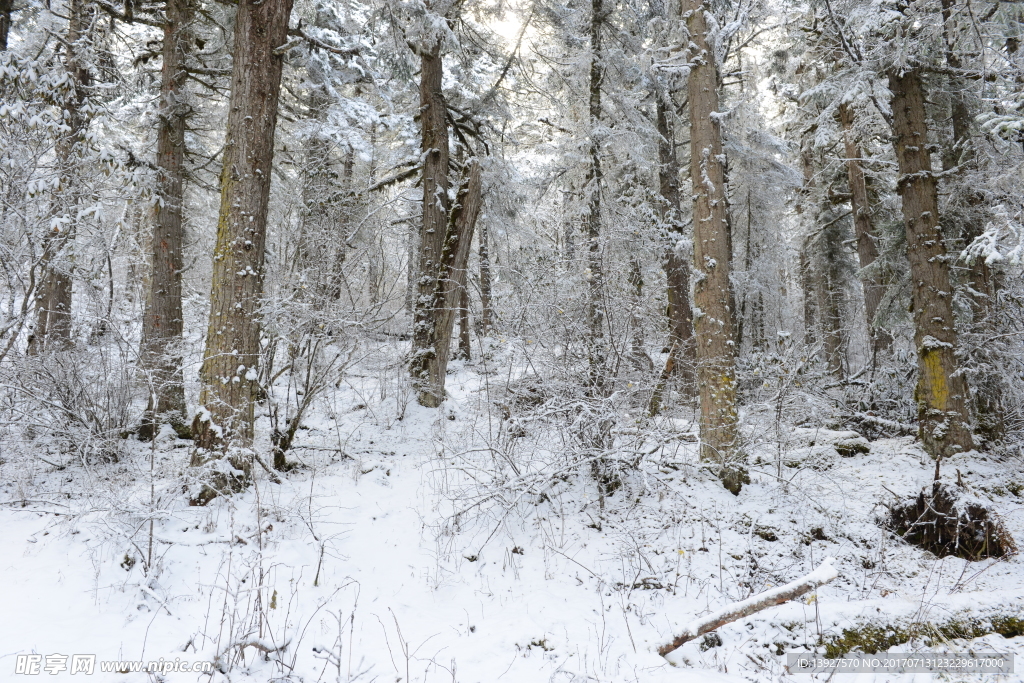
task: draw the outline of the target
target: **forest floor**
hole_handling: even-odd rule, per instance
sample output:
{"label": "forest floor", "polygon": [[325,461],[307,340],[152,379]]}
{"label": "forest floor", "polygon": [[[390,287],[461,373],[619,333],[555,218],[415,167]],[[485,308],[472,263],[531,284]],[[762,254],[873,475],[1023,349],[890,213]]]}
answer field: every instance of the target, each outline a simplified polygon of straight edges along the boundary
{"label": "forest floor", "polygon": [[[878,524],[893,496],[911,496],[931,482],[935,464],[908,438],[880,439],[844,458],[833,445],[853,434],[747,423],[752,482],[735,498],[698,462],[693,424],[683,415],[614,431],[614,454],[635,464],[613,493],[601,497],[557,415],[532,420],[501,415],[507,377],[480,364],[453,364],[448,387],[451,398],[438,411],[420,408],[401,385],[398,357],[354,369],[305,418],[290,458],[302,464],[273,484],[262,470],[247,493],[190,508],[180,484],[190,447],[166,429],[154,445],[130,441],[119,461],[102,463],[30,450],[42,445],[2,444],[0,472],[0,681],[91,679],[68,671],[16,676],[17,655],[53,655],[96,654],[95,681],[218,681],[539,682],[826,681],[829,675],[788,674],[781,653],[816,651],[846,630],[873,625],[891,633],[912,622],[947,623],[1024,612],[1024,559],[1018,556],[973,562],[936,556],[904,543]],[[840,577],[811,595],[721,628],[716,639],[696,639],[665,659],[654,652],[696,617],[806,574],[831,556]],[[944,472],[997,514],[1018,543],[1024,543],[1024,502],[1020,460],[970,452],[946,462]],[[920,637],[882,652],[1015,652],[1017,675],[858,675],[856,681],[992,680],[1024,681],[1024,638],[990,634],[971,640]],[[216,661],[226,673],[103,674],[100,661]],[[266,419],[260,421],[260,447],[270,452]]]}

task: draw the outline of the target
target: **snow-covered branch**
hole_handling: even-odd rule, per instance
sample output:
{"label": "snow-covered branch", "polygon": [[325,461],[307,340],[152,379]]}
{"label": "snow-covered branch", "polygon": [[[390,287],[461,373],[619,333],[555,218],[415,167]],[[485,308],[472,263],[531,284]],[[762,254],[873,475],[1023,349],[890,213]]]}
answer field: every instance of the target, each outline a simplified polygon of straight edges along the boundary
{"label": "snow-covered branch", "polygon": [[740,619],[770,607],[784,603],[801,596],[837,578],[838,573],[831,563],[831,558],[828,558],[816,569],[802,578],[739,602],[733,603],[713,613],[692,621],[682,633],[657,650],[662,657],[672,652],[691,640]]}

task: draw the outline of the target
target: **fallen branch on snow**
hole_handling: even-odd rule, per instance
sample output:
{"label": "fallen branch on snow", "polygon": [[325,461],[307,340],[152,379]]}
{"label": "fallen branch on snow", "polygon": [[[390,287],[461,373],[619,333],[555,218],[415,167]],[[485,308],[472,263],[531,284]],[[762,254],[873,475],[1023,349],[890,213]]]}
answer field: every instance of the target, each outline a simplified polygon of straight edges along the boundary
{"label": "fallen branch on snow", "polygon": [[852,417],[857,420],[873,424],[883,428],[889,429],[901,434],[914,435],[918,434],[918,428],[916,425],[898,422],[859,412],[853,412]]}
{"label": "fallen branch on snow", "polygon": [[697,637],[772,606],[778,605],[801,596],[833,580],[838,576],[838,572],[831,564],[831,558],[828,558],[815,570],[803,577],[777,588],[773,589],[739,602],[733,603],[717,611],[691,622],[684,631],[671,642],[659,648],[658,653],[663,656],[668,654]]}

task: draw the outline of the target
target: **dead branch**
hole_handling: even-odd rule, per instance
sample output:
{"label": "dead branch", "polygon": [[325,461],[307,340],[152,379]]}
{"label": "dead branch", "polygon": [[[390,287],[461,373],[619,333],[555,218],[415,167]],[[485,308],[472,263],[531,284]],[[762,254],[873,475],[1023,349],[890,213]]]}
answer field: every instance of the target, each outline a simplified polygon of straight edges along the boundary
{"label": "dead branch", "polygon": [[801,596],[835,579],[839,575],[828,558],[818,568],[801,578],[777,588],[762,593],[742,601],[731,604],[717,611],[691,622],[684,631],[671,642],[657,649],[660,655],[665,656],[691,640],[740,619],[773,606],[778,605]]}

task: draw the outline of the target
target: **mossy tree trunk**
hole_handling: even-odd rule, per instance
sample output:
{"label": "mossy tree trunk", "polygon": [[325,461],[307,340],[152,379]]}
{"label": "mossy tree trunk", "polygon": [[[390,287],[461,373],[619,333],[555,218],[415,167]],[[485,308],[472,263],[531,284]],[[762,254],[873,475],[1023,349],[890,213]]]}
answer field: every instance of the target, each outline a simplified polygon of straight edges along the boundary
{"label": "mossy tree trunk", "polygon": [[421,52],[420,101],[421,147],[424,159],[422,181],[423,190],[422,219],[419,240],[417,276],[411,284],[416,293],[413,303],[414,320],[410,371],[418,402],[425,407],[438,407],[444,400],[445,369],[448,359],[447,347],[440,356],[437,351],[439,332],[435,298],[446,234],[449,210],[448,186],[449,144],[445,97],[442,89],[443,65],[440,42]]}
{"label": "mossy tree trunk", "polygon": [[937,184],[928,145],[928,131],[921,72],[910,70],[902,73],[894,71],[889,74],[889,85],[892,96],[894,142],[899,172],[898,188],[902,201],[912,282],[912,308],[915,330],[914,340],[918,358],[918,375],[915,397],[918,404],[919,436],[926,450],[937,459],[974,448],[970,425],[968,386],[957,361],[957,336],[954,324],[948,254],[939,223]]}
{"label": "mossy tree trunk", "polygon": [[694,269],[694,326],[698,359],[697,375],[700,403],[701,459],[719,464],[720,475],[727,489],[738,494],[746,476],[742,463],[739,439],[735,360],[736,351],[730,279],[731,237],[725,185],[725,160],[718,111],[718,66],[708,38],[709,24],[705,13],[710,11],[703,0],[684,0],[691,45],[696,48],[690,59],[692,65],[688,85],[691,145],[690,175],[693,189]]}
{"label": "mossy tree trunk", "polygon": [[425,306],[430,313],[431,331],[430,363],[428,367],[433,389],[427,397],[430,402],[420,402],[428,407],[437,407],[443,401],[446,372],[451,353],[451,346],[456,318],[460,316],[462,297],[466,284],[468,259],[475,225],[482,203],[482,182],[480,163],[475,158],[468,161],[458,187],[454,203],[449,213],[442,235],[441,248],[435,265],[421,276],[421,283],[429,279],[433,289],[426,295]]}
{"label": "mossy tree trunk", "polygon": [[283,57],[274,50],[286,42],[292,0],[241,0],[236,16],[230,100],[221,179],[221,202],[214,256],[209,322],[201,374],[200,411],[192,426],[198,448],[192,462],[197,466],[209,458],[223,457],[229,449],[231,462],[243,484],[251,471],[245,452],[253,441],[254,405],[257,396],[261,333],[259,313],[263,290],[267,214]]}

